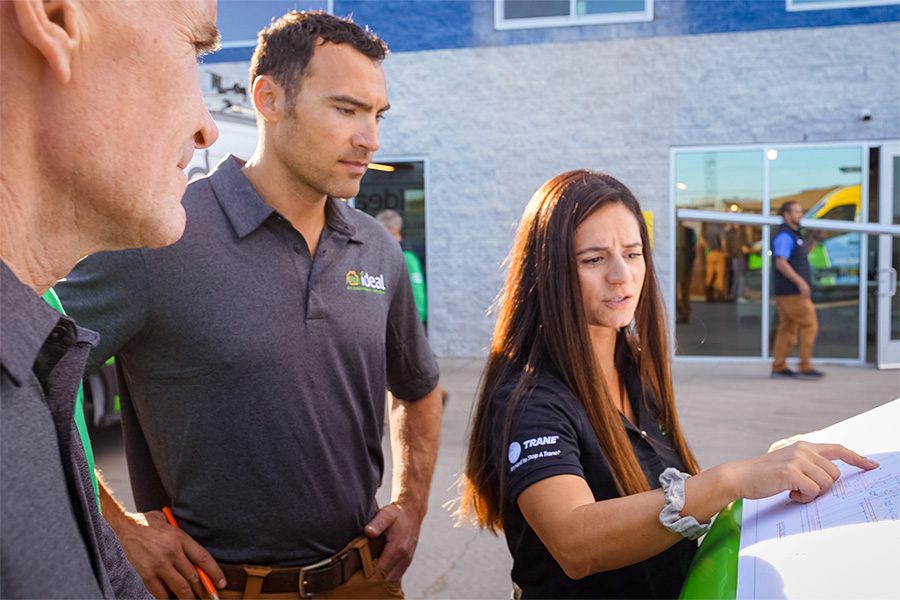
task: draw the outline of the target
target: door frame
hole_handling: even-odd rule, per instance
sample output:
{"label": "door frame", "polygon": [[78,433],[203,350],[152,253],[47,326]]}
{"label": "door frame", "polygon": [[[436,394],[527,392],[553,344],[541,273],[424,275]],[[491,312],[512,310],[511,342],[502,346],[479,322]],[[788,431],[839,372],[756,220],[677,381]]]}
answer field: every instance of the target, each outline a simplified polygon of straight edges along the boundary
{"label": "door frame", "polygon": [[[878,246],[877,327],[876,363],[879,369],[900,369],[900,339],[891,339],[891,308],[897,292],[897,270],[900,266],[892,264],[893,255],[892,246],[894,239],[892,235],[878,235]],[[887,142],[881,145],[879,157],[879,224],[892,225],[895,214],[894,203],[894,194],[900,194],[900,190],[894,190],[895,175],[894,168],[894,159],[900,157],[900,142]]]}

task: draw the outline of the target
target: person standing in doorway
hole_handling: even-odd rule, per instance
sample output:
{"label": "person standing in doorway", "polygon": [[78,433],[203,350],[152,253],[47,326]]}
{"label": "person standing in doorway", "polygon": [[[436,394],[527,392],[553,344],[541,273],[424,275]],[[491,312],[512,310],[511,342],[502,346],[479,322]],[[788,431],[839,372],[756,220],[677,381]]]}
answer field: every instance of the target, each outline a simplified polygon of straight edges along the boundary
{"label": "person standing in doorway", "polygon": [[[774,295],[779,321],[774,344],[774,358],[771,374],[772,378],[796,378],[812,380],[821,379],[825,374],[812,367],[813,348],[818,329],[818,322],[815,307],[811,299],[811,278],[808,258],[809,246],[800,231],[800,222],[803,216],[802,207],[796,202],[785,202],[780,209],[783,222],[773,239],[772,246],[775,267],[774,274]],[[787,367],[787,357],[799,336],[800,362],[798,372]]]}
{"label": "person standing in doorway", "polygon": [[414,298],[420,320],[423,325],[427,325],[427,297],[425,279],[420,260],[412,250],[409,245],[405,243],[402,235],[403,225],[403,218],[396,210],[386,209],[379,212],[375,217],[400,244],[408,270]]}

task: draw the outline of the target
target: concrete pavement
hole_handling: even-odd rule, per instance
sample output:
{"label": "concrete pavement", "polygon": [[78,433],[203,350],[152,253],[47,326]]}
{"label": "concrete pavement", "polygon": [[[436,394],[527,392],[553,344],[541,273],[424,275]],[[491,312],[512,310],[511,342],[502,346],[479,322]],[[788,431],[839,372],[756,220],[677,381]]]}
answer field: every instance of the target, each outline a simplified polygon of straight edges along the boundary
{"label": "concrete pavement", "polygon": [[[798,433],[822,428],[900,397],[900,372],[867,368],[826,365],[827,378],[820,382],[769,380],[767,364],[676,362],[674,368],[675,390],[680,416],[688,440],[703,467],[763,453],[771,442]],[[449,513],[457,493],[455,483],[464,463],[466,430],[473,398],[484,362],[480,359],[441,359],[442,383],[450,394],[444,420],[440,452],[430,498],[430,505],[414,562],[404,578],[404,588],[409,598],[508,598],[511,562],[504,540],[468,526],[455,527]],[[97,462],[111,485],[130,507],[131,500],[118,432],[105,431],[96,438]],[[386,503],[390,491],[382,488],[378,499]],[[383,480],[390,482],[389,471]]]}

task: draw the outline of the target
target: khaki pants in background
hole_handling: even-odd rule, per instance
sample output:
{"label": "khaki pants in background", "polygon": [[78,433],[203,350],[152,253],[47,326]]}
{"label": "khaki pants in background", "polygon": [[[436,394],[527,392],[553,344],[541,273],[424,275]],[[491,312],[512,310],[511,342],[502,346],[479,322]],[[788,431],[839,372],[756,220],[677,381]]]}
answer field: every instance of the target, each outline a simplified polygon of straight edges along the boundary
{"label": "khaki pants in background", "polygon": [[786,360],[789,353],[796,342],[799,334],[800,350],[800,360],[799,371],[805,371],[813,369],[812,362],[814,344],[818,329],[818,324],[815,307],[811,300],[797,293],[796,295],[774,296],[779,319],[774,345],[772,371],[779,371],[787,368]]}
{"label": "khaki pants in background", "polygon": [[705,264],[706,268],[705,284],[707,288],[707,295],[712,294],[712,300],[723,300],[726,294],[725,284],[726,272],[726,255],[724,251],[718,250],[710,250],[706,256]]}

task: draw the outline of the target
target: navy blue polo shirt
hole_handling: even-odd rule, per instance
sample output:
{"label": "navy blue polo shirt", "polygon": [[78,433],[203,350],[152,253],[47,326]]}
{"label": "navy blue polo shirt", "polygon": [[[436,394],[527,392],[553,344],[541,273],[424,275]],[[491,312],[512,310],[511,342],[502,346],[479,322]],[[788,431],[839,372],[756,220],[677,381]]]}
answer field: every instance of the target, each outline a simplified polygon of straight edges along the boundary
{"label": "navy blue polo shirt", "polygon": [[418,318],[400,246],[377,221],[340,201],[327,199],[325,225],[313,260],[300,233],[261,199],[243,174],[241,160],[228,156],[209,176],[189,185],[183,202],[188,220],[183,238],[170,248],[99,254],[84,260],[57,290],[70,315],[101,333],[101,342],[90,358],[95,366],[115,354],[124,380],[123,420],[132,486],[139,511],[171,504],[183,528],[221,562],[284,565],[309,564],[333,554],[360,533],[376,512],[375,495],[383,474],[382,441],[386,387],[398,398],[415,401],[436,387],[439,372]]}
{"label": "navy blue polo shirt", "polygon": [[[637,564],[575,580],[568,577],[527,522],[518,506],[518,496],[531,485],[554,476],[568,474],[584,478],[597,501],[619,497],[610,468],[581,403],[565,384],[551,372],[542,369],[530,380],[533,386],[522,400],[513,418],[509,437],[504,435],[509,397],[516,382],[503,386],[492,399],[496,446],[494,452],[501,470],[504,492],[503,521],[507,544],[514,560],[512,579],[522,589],[524,598],[677,598],[696,549],[696,543],[684,539],[662,553]],[[659,424],[658,413],[651,399],[644,400],[641,382],[631,367],[622,374],[637,422],[633,424],[622,417],[632,447],[652,489],[659,487],[658,476],[669,466],[685,471],[683,463]]]}

